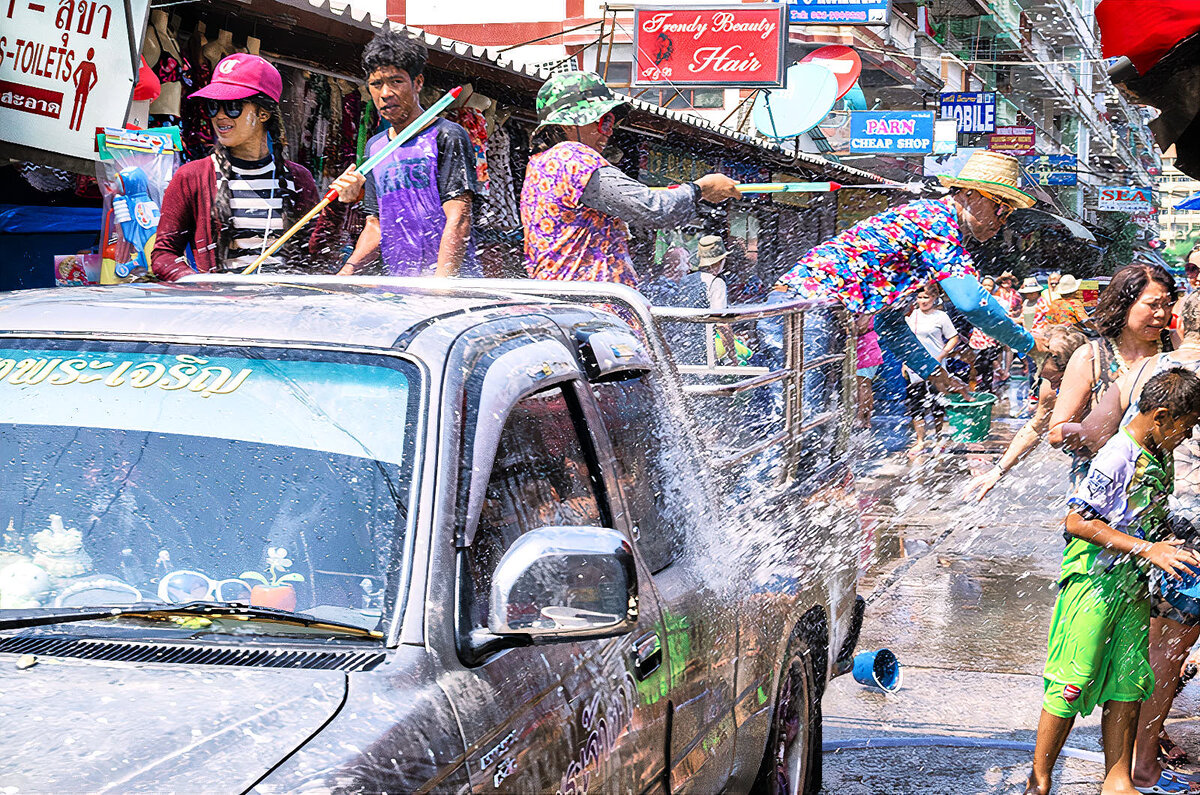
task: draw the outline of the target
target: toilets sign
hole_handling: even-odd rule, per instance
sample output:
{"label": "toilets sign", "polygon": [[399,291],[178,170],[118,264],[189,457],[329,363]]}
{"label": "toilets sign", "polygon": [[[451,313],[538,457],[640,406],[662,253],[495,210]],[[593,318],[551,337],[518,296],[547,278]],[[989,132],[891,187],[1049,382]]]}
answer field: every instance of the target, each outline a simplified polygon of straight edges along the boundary
{"label": "toilets sign", "polygon": [[956,119],[959,133],[969,134],[990,133],[996,130],[996,94],[992,92],[950,92],[941,94],[940,105],[941,119]]}
{"label": "toilets sign", "polygon": [[4,142],[89,160],[96,159],[96,129],[102,127],[123,128],[139,63],[131,53],[130,36],[144,30],[149,0],[130,0],[126,3],[96,0],[51,3],[46,0],[11,0],[0,8],[0,128]]}
{"label": "toilets sign", "polygon": [[861,153],[900,155],[912,154],[926,154],[933,151],[935,113],[931,111],[851,111],[850,148],[852,152]]}

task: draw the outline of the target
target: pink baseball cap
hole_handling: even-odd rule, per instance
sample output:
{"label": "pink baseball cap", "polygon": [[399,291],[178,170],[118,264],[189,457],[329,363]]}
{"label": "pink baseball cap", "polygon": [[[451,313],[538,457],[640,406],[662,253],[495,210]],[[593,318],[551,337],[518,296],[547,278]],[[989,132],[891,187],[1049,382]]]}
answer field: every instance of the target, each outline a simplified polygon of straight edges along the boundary
{"label": "pink baseball cap", "polygon": [[279,71],[261,56],[245,53],[235,53],[224,58],[216,65],[211,83],[189,96],[218,100],[234,100],[248,98],[260,92],[279,103],[282,93],[282,80]]}

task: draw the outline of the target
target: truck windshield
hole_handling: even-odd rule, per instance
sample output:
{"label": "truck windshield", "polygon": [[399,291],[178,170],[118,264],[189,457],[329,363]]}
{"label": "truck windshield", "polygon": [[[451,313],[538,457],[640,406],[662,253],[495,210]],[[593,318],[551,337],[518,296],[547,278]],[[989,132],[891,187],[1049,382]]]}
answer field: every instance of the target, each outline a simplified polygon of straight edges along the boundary
{"label": "truck windshield", "polygon": [[383,356],[249,348],[0,341],[0,617],[50,610],[152,602],[171,604],[199,601],[240,602],[293,611],[373,629],[382,628],[393,605],[407,522],[419,373],[411,363]]}

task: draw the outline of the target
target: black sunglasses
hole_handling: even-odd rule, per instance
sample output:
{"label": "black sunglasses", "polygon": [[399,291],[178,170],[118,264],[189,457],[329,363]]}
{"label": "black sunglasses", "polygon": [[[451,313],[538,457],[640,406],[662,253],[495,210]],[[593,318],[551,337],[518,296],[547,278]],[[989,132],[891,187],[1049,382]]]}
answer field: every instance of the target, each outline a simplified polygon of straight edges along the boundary
{"label": "black sunglasses", "polygon": [[225,115],[231,119],[235,119],[239,117],[243,111],[246,100],[218,100],[206,99],[205,109],[207,114],[210,119],[216,117],[220,111],[224,111]]}

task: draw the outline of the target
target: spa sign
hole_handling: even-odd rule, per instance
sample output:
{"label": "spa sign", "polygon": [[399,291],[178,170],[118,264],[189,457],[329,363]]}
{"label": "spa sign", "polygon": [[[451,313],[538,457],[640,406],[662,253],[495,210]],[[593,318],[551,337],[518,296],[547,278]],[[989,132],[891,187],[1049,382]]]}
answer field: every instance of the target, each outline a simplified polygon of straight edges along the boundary
{"label": "spa sign", "polygon": [[742,4],[726,6],[679,7],[639,7],[634,9],[635,55],[633,86],[685,87],[708,86],[725,87],[780,87],[784,85],[785,64],[784,51],[787,39],[786,6],[781,4]]}
{"label": "spa sign", "polygon": [[130,38],[144,30],[149,0],[11,0],[0,7],[0,125],[4,141],[88,160],[96,159],[96,130],[102,127],[123,127],[137,73],[136,46],[131,47]]}

